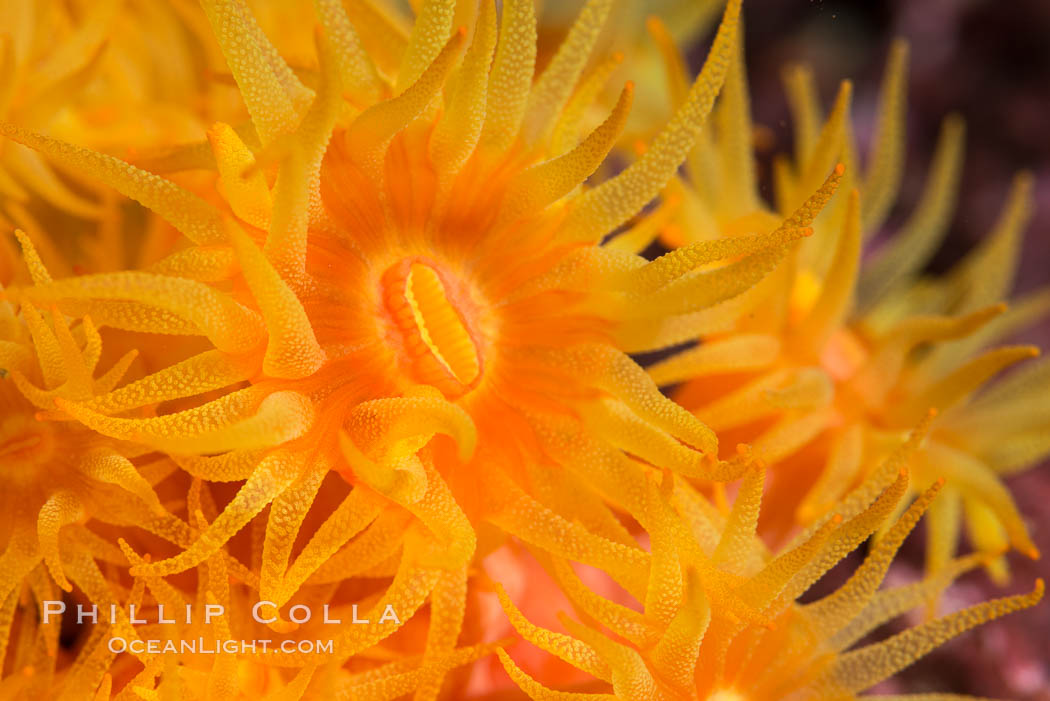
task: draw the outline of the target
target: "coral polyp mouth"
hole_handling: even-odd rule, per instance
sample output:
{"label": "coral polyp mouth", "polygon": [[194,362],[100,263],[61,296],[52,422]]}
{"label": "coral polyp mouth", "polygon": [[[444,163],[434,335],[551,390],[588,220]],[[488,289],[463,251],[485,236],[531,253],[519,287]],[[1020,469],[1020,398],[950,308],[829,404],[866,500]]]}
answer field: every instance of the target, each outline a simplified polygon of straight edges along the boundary
{"label": "coral polyp mouth", "polygon": [[482,373],[482,358],[478,342],[477,309],[464,284],[433,262],[423,258],[408,258],[395,264],[382,276],[383,302],[392,323],[391,340],[397,348],[401,363],[419,382],[437,386],[447,398],[459,397],[477,385]]}

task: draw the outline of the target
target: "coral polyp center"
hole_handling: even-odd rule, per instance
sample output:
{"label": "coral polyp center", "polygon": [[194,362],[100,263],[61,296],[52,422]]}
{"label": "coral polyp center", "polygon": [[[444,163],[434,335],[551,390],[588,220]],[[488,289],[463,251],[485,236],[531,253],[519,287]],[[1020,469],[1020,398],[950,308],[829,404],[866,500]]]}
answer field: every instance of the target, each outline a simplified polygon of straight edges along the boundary
{"label": "coral polyp center", "polygon": [[391,266],[382,277],[382,300],[389,323],[388,340],[394,348],[401,368],[418,381],[437,387],[448,398],[458,397],[475,387],[481,377],[482,359],[480,351],[477,307],[465,284],[435,262],[424,258],[406,258]]}

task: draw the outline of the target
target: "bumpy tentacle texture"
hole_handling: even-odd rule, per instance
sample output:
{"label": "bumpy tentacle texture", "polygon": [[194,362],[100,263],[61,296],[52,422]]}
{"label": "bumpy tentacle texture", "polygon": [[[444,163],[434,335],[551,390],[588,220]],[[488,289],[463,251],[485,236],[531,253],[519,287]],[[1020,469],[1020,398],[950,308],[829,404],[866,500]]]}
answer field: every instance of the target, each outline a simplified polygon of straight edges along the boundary
{"label": "bumpy tentacle texture", "polygon": [[[6,4],[0,17],[5,28],[0,53],[0,123],[15,124],[112,153],[146,158],[145,150],[155,151],[158,161],[171,144],[200,140],[199,114],[206,109],[212,119],[233,119],[241,110],[228,99],[218,98],[221,91],[207,76],[228,71],[219,52],[206,49],[200,25],[168,3],[151,1],[132,6],[119,0],[106,0],[81,6],[58,3]],[[113,264],[113,250],[122,247],[119,229],[103,226],[85,238],[73,262],[40,225],[39,218],[48,207],[79,219],[75,226],[112,218],[114,203],[100,196],[89,182],[70,183],[67,169],[39,152],[9,142],[0,151],[0,221],[4,222],[6,248],[11,225],[27,230],[53,273],[68,276],[71,264],[88,260],[98,272]],[[23,276],[26,271],[4,252],[0,259],[0,281]],[[199,150],[180,154],[184,159],[207,153]]]}
{"label": "bumpy tentacle texture", "polygon": [[[115,545],[99,535],[104,522],[129,524],[139,519],[173,519],[162,504],[156,486],[173,471],[162,464],[142,462],[140,448],[98,435],[79,423],[58,419],[57,401],[87,402],[104,393],[123,377],[129,363],[119,360],[102,373],[101,336],[90,317],[70,318],[51,306],[37,307],[25,300],[15,307],[6,301],[0,302],[0,445],[0,543],[0,598],[3,602],[0,651],[12,651],[8,662],[21,680],[16,684],[4,681],[4,694],[49,696],[57,664],[60,626],[57,618],[38,626],[36,613],[76,589],[84,606],[108,606],[114,596],[94,563],[97,557],[111,567],[123,560]],[[31,279],[45,285],[52,279],[28,236],[17,230]]]}
{"label": "bumpy tentacle texture", "polygon": [[[853,698],[946,640],[982,622],[1034,605],[1044,594],[1041,579],[1030,593],[991,601],[932,620],[881,641],[850,649],[859,638],[906,611],[930,604],[955,577],[983,562],[981,555],[951,561],[944,569],[915,584],[879,590],[896,550],[942,491],[943,480],[928,487],[909,505],[904,493],[913,491],[906,463],[913,461],[920,436],[915,436],[842,503],[843,511],[827,519],[778,556],[772,558],[755,534],[764,470],[757,469],[744,482],[726,519],[685,481],[666,473],[661,484],[650,478],[644,524],[652,543],[652,572],[641,611],[626,608],[584,587],[567,561],[556,556],[548,569],[584,620],[560,619],[570,634],[556,633],[533,624],[502,591],[499,598],[517,632],[528,642],[594,676],[598,682],[580,687],[594,693],[556,691],[524,672],[507,652],[499,650],[500,659],[510,675],[534,699],[616,699],[647,700],[744,698],[749,699]],[[849,580],[835,592],[802,606],[793,600],[880,526],[886,531]],[[722,530],[720,537],[703,545],[691,533]]]}
{"label": "bumpy tentacle texture", "polygon": [[[795,208],[837,160],[846,164],[843,190],[813,223],[814,235],[794,248],[785,265],[740,298],[698,321],[699,345],[650,367],[650,375],[661,385],[681,383],[673,397],[723,436],[723,445],[748,441],[769,464],[772,476],[762,534],[776,543],[795,525],[804,525],[829,512],[846,491],[874,469],[907,429],[931,408],[942,412],[913,468],[920,483],[947,477],[942,506],[930,510],[928,568],[932,574],[949,564],[964,520],[974,545],[990,555],[1010,546],[1033,558],[1039,555],[1000,476],[1031,466],[1050,453],[1044,400],[1049,385],[1039,363],[1031,363],[1030,382],[1009,391],[981,390],[997,373],[1038,354],[1029,346],[989,348],[1043,316],[1049,308],[1046,292],[1037,292],[1008,311],[996,306],[1009,295],[1020,248],[1018,243],[1031,208],[1030,177],[1022,173],[1015,182],[1000,219],[984,244],[944,278],[930,281],[919,276],[951,222],[962,156],[963,130],[959,117],[947,118],[920,202],[900,231],[861,265],[862,244],[878,231],[896,197],[902,165],[907,46],[898,41],[891,53],[881,96],[875,139],[864,175],[859,177],[849,123],[850,83],[844,83],[822,127],[810,71],[790,71],[787,86],[797,123],[795,162],[782,160],[777,172],[777,209],[769,210],[740,182],[740,172],[751,160],[747,103],[734,98],[743,74],[731,69],[719,106],[711,158],[696,158],[705,167],[668,188],[667,199],[688,200],[664,226],[664,242],[679,247],[672,256],[712,242],[698,241],[711,226],[745,239],[766,221]],[[1008,576],[1003,557],[988,561],[989,570],[999,581]],[[677,63],[670,61],[671,77],[678,77]]]}
{"label": "bumpy tentacle texture", "polygon": [[[576,698],[578,693],[549,691],[483,627],[497,598],[517,635],[600,680],[588,698],[680,699],[746,688],[761,698],[826,689],[848,697],[966,627],[1032,603],[1039,595],[990,603],[844,655],[865,623],[929,601],[972,561],[948,560],[913,592],[875,593],[895,550],[934,496],[927,491],[894,522],[910,488],[905,466],[926,471],[914,436],[874,470],[856,466],[863,432],[840,442],[841,494],[862,485],[791,545],[769,552],[756,537],[765,471],[835,420],[836,379],[816,361],[799,368],[778,366],[781,354],[831,336],[849,308],[863,221],[879,219],[885,208],[834,195],[853,180],[844,98],[812,148],[814,161],[792,178],[780,215],[760,211],[746,151],[748,121],[737,0],[727,2],[707,60],[695,80],[681,79],[677,110],[637,161],[613,177],[595,177],[626,126],[635,88],[628,83],[604,120],[578,139],[579,127],[619,58],[591,59],[612,3],[587,1],[557,54],[537,76],[537,17],[532,0],[420,0],[413,25],[375,0],[315,0],[312,44],[277,20],[254,16],[246,0],[204,0],[202,13],[175,2],[190,35],[210,38],[208,67],[239,91],[247,115],[209,114],[205,140],[127,160],[37,132],[31,118],[1,128],[4,137],[43,156],[116,209],[137,200],[157,232],[136,254],[149,265],[50,269],[40,235],[22,236],[25,269],[5,291],[0,328],[18,331],[0,347],[4,387],[32,412],[0,448],[36,470],[52,432],[63,434],[61,455],[78,459],[67,485],[11,502],[0,579],[0,646],[19,621],[14,668],[31,669],[0,692],[66,698],[429,699],[462,697],[468,665],[497,651],[512,682],[534,698]],[[826,295],[805,308],[806,333],[785,340],[764,328],[651,371],[665,380],[691,368],[761,370],[761,377],[704,419],[667,398],[628,353],[659,350],[733,321],[796,268],[801,244],[830,220],[838,236]],[[709,197],[738,222],[651,262],[635,254],[692,197],[678,174],[724,163],[723,191]],[[585,615],[564,634],[545,631],[516,603],[511,578],[485,566],[487,556],[539,562]],[[905,431],[933,405],[944,410],[1028,350],[995,351],[897,396],[863,400],[907,408],[889,429]],[[65,667],[42,658],[57,645],[58,625],[35,617],[56,584],[113,613]],[[965,295],[961,317],[900,326],[869,366],[900,372],[916,344],[978,327],[1002,279]],[[854,580],[829,599],[801,608],[794,599],[884,523],[888,529]],[[891,200],[899,177],[899,76],[888,82],[883,148],[865,179]],[[274,649],[227,649],[205,661],[181,648],[111,650],[113,634],[131,641],[274,639]],[[1017,516],[1008,495],[969,475],[968,453],[942,455],[953,489],[980,491],[993,517]],[[786,412],[748,447],[716,433]],[[709,503],[704,490],[739,478],[743,483],[728,515]],[[984,258],[1009,256],[1023,212],[1014,211]],[[616,602],[588,588],[571,562],[601,572]],[[669,187],[680,192],[669,204],[649,208]],[[96,373],[102,356],[117,352],[111,371]],[[1025,536],[1017,519],[1004,523],[1012,538]],[[138,628],[136,610],[158,623]]]}

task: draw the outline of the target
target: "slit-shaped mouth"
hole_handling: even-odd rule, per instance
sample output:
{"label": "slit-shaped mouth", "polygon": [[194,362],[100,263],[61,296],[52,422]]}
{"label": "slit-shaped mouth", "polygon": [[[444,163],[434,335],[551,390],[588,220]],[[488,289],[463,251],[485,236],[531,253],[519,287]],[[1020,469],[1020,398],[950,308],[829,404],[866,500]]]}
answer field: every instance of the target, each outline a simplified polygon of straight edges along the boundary
{"label": "slit-shaped mouth", "polygon": [[417,259],[408,259],[395,265],[383,275],[384,302],[400,333],[404,349],[419,381],[436,386],[448,397],[460,396],[475,385],[481,375],[482,363],[474,333],[468,324],[461,292],[455,289],[431,263]]}

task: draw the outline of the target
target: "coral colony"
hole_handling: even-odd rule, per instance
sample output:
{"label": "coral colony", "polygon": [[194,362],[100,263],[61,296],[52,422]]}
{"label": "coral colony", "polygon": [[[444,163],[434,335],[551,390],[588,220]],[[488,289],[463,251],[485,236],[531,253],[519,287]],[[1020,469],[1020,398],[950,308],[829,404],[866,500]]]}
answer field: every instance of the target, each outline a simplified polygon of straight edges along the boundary
{"label": "coral colony", "polygon": [[[862,247],[883,225],[901,184],[906,46],[891,51],[872,151],[861,160],[853,143],[848,82],[825,119],[809,73],[799,68],[786,81],[796,120],[795,152],[775,165],[775,204],[757,195],[738,0],[728,0],[700,75],[689,76],[667,29],[654,18],[648,29],[665,62],[669,118],[635,151],[622,145],[635,87],[614,78],[632,55],[606,54],[599,37],[615,2],[590,0],[539,72],[534,0],[421,0],[412,21],[378,0],[258,2],[257,16],[243,0],[102,2],[5,2],[0,75],[0,215],[8,232],[0,244],[0,525],[0,699],[504,699],[851,699],[967,629],[1039,602],[1044,586],[939,616],[939,597],[962,572],[981,567],[1003,582],[1006,550],[1039,556],[1002,478],[1050,453],[1049,367],[1030,346],[995,346],[1050,309],[1046,292],[1005,305],[1030,204],[1030,178],[1019,175],[996,229],[955,271],[934,280],[920,274],[950,222],[962,149],[962,123],[948,119],[921,202],[900,231],[862,263]],[[897,588],[880,587],[900,545],[922,519],[929,530],[926,577]],[[866,543],[866,557],[838,590],[803,605],[797,600],[835,564]],[[867,633],[916,608],[922,622],[877,642]],[[678,348],[644,369],[631,354]],[[659,239],[670,251],[652,261],[638,255]],[[963,526],[975,551],[958,554]]]}

